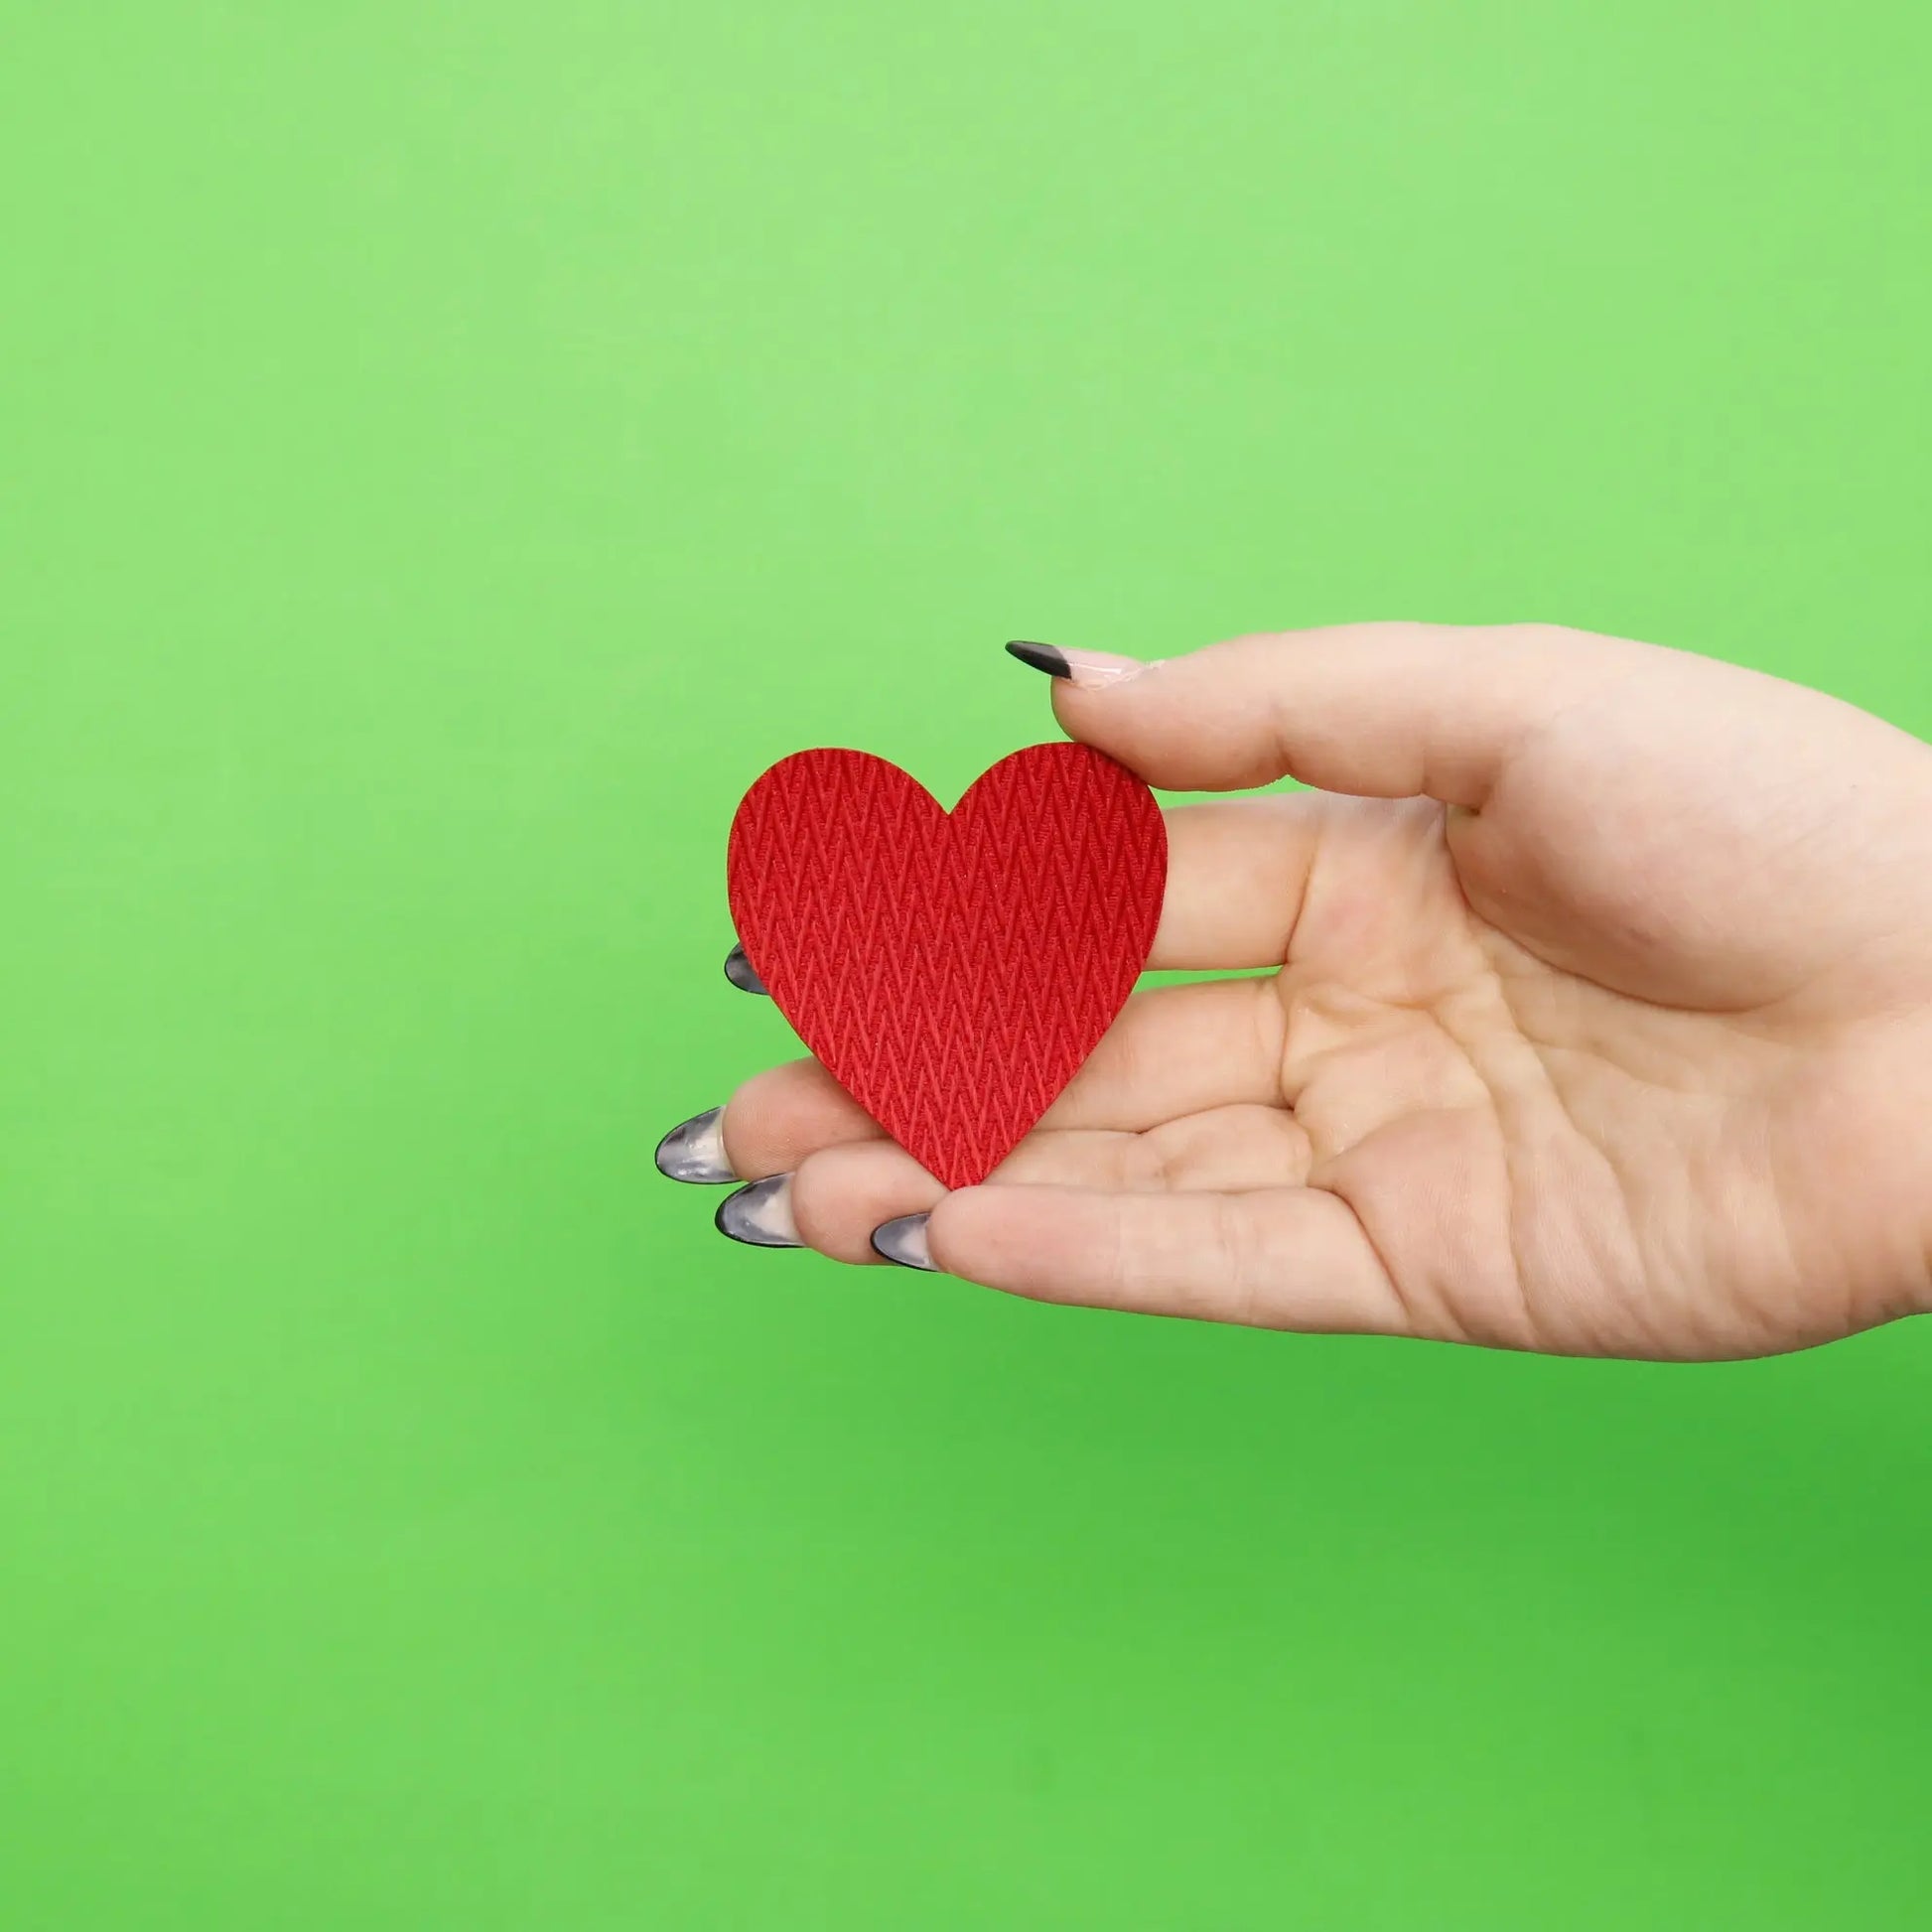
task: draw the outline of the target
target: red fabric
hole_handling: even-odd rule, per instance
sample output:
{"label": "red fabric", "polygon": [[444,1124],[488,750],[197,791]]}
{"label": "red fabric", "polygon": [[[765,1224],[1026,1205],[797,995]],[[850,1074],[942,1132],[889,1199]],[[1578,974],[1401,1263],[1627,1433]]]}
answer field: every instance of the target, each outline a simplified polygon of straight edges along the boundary
{"label": "red fabric", "polygon": [[1147,786],[1117,762],[1083,745],[1060,743],[1022,749],[982,773],[950,815],[905,771],[867,753],[825,749],[794,754],[764,772],[741,802],[731,831],[728,868],[730,901],[739,940],[772,998],[816,1056],[886,1132],[950,1188],[980,1182],[1032,1128],[1084,1061],[1126,1001],[1151,949],[1165,891],[1167,848],[1164,819]]}

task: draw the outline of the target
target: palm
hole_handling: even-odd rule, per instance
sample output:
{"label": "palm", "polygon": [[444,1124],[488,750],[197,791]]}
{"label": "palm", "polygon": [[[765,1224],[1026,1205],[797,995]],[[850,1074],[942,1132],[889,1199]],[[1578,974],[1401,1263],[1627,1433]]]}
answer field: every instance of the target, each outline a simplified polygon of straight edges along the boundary
{"label": "palm", "polygon": [[[1847,1306],[1883,1278],[1851,1217],[1816,1213],[1794,1227],[1826,1088],[1854,1067],[1803,1052],[1803,1033],[1758,1010],[1716,1014],[1671,1005],[1667,964],[1649,1000],[1549,963],[1472,906],[1444,807],[1330,800],[1305,910],[1274,988],[1281,1009],[1280,1094],[1309,1139],[1308,1180],[1340,1196],[1360,1219],[1418,1331],[1498,1345],[1572,1352],[1666,1356],[1750,1353],[1843,1330]],[[1497,907],[1526,901],[1498,879]],[[1546,917],[1566,910],[1528,901]]]}
{"label": "palm", "polygon": [[[1482,815],[1425,802],[1322,799],[1308,891],[1277,986],[1285,1018],[1281,1094],[1311,1136],[1311,1177],[1352,1205],[1421,1330],[1518,1347],[1672,1356],[1749,1353],[1818,1339],[1902,1311],[1900,1253],[1923,1223],[1924,1120],[1932,1106],[1932,1036],[1921,1018],[1932,995],[1932,923],[1890,949],[1910,880],[1930,864],[1924,819],[1872,777],[1871,762],[1905,744],[1810,694],[1754,682],[1761,709],[1745,731],[1713,734],[1705,708],[1635,681],[1528,738]],[[1728,684],[1734,673],[1696,660],[1672,660],[1680,681]],[[1763,840],[1767,804],[1780,837]]]}

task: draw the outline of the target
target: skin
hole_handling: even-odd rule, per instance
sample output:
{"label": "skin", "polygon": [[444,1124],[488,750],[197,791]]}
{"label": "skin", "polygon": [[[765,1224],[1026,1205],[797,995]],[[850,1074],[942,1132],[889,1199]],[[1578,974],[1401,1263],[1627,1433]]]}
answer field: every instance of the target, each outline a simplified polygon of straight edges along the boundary
{"label": "skin", "polygon": [[1154,967],[1273,972],[1141,992],[1039,1127],[986,1185],[949,1194],[886,1140],[811,1060],[759,1074],[727,1104],[725,1149],[745,1178],[794,1171],[792,1208],[804,1242],[844,1262],[873,1264],[872,1228],[924,1209],[935,1268],[1040,1301],[1314,1331],[1402,1335],[1570,1354],[1711,1360],[1790,1351],[1932,1309],[1932,748],[1832,698],[1693,654],[1543,626],[1475,628],[1375,624],[1238,639],[1095,688],[1050,685],[1060,724],[1166,789],[1239,791],[1291,774],[1311,790],[1171,810],[1171,878]]}

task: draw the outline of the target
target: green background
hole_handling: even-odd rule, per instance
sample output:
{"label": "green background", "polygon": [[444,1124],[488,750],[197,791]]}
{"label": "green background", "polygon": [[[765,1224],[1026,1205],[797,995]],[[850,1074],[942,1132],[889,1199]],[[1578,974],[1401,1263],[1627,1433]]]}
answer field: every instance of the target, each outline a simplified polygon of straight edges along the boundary
{"label": "green background", "polygon": [[726,988],[722,837],[739,792],[774,757],[824,741],[892,756],[948,797],[1013,746],[1052,735],[1042,683],[999,654],[1009,634],[1163,656],[1237,630],[1374,617],[1555,620],[1698,648],[1819,684],[1932,736],[1926,552],[1932,32],[1919,4],[704,4],[12,0],[0,96],[0,1922],[13,1932],[105,1928],[1905,1927],[1927,1919],[1932,1323],[1765,1364],[1674,1370],[1129,1321],[719,1241],[709,1195],[653,1174],[655,1137],[793,1045],[776,1013]]}

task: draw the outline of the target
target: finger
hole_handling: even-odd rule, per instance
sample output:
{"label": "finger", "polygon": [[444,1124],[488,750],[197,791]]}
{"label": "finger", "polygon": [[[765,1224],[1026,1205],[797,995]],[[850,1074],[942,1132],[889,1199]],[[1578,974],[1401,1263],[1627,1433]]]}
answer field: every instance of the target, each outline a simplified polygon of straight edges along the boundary
{"label": "finger", "polygon": [[[1273,798],[1180,806],[1165,812],[1169,859],[1166,900],[1149,967],[1154,970],[1230,969],[1279,963],[1303,892],[1316,832],[1316,814],[1308,800]],[[740,943],[733,944],[724,963],[725,976],[739,991],[767,996],[769,991]]]}
{"label": "finger", "polygon": [[[1279,1104],[1284,1021],[1271,979],[1237,979],[1150,989],[1134,995],[1111,1030],[1039,1123],[1047,1130],[1093,1129],[1135,1132],[1221,1106]],[[794,1170],[808,1154],[832,1145],[883,1138],[883,1131],[815,1059],[790,1061],[756,1075],[733,1094],[723,1113],[721,1146],[734,1175],[747,1180]]]}
{"label": "finger", "polygon": [[[1168,1124],[1148,1135],[1086,1131],[1032,1134],[996,1172],[987,1185],[1067,1187],[1156,1193],[1179,1188],[1259,1188],[1296,1184],[1306,1177],[1311,1158],[1308,1140],[1285,1109],[1231,1108]],[[888,1141],[833,1146],[807,1157],[790,1178],[785,1200],[797,1238],[833,1258],[862,1264],[879,1260],[872,1235],[888,1221],[930,1210],[946,1190],[908,1155]]]}
{"label": "finger", "polygon": [[[1149,964],[1151,970],[1230,970],[1279,964],[1284,957],[1305,893],[1322,816],[1320,799],[1275,797],[1217,801],[1172,808],[1165,813],[1170,864],[1163,912]],[[725,977],[743,992],[768,996],[768,991],[740,944],[734,944],[725,960]]]}
{"label": "finger", "polygon": [[[1156,970],[1230,969],[1279,963],[1301,898],[1316,831],[1315,814],[1307,800],[1271,798],[1176,807],[1166,812],[1169,859],[1167,897],[1149,967]],[[725,977],[740,991],[768,997],[768,990],[740,943],[733,944],[724,962]]]}
{"label": "finger", "polygon": [[1162,788],[1219,790],[1253,787],[1289,775],[1321,789],[1377,797],[1427,796],[1479,809],[1516,746],[1529,732],[1587,694],[1620,678],[1656,648],[1545,626],[1464,627],[1404,623],[1367,623],[1236,639],[1158,664],[1120,669],[1128,660],[1104,660],[1101,670],[1084,680],[1077,653],[1056,653],[1070,664],[1052,687],[1056,716],[1071,736],[1110,754]]}
{"label": "finger", "polygon": [[1048,1108],[1039,1125],[1056,1130],[1083,1128],[1141,1131],[1177,1118],[1225,1106],[1278,1104],[1286,1023],[1273,978],[1244,978],[1151,988],[1135,994],[1063,1093]]}
{"label": "finger", "polygon": [[1379,1334],[1414,1333],[1400,1296],[1356,1215],[1338,1196],[1321,1189],[1295,1187],[1247,1193],[1110,1193],[1076,1189],[981,1186],[938,1200],[924,1225],[925,1251],[933,1268],[980,1284],[1040,1301],[1313,1332]]}
{"label": "finger", "polygon": [[1229,970],[1282,964],[1303,903],[1321,826],[1324,802],[1317,796],[1274,796],[1179,806],[1166,811],[1169,859],[1163,913],[1148,966],[1156,970]]}
{"label": "finger", "polygon": [[732,1173],[744,1181],[793,1171],[811,1152],[847,1142],[883,1139],[883,1131],[815,1059],[799,1059],[766,1069],[743,1083],[725,1104],[721,1124],[721,1145]]}
{"label": "finger", "polygon": [[[1311,1137],[1292,1112],[1281,1106],[1245,1104],[1222,1107],[1166,1122],[1143,1134],[1124,1138],[1130,1153],[1121,1157],[1112,1184],[1121,1191],[1239,1191],[1304,1184],[1313,1160]],[[1066,1186],[1108,1185],[1108,1179],[1084,1179],[1072,1173],[1021,1172],[1010,1175],[1003,1167],[994,1176]],[[1023,1143],[1015,1158],[1026,1156],[1030,1143]]]}

